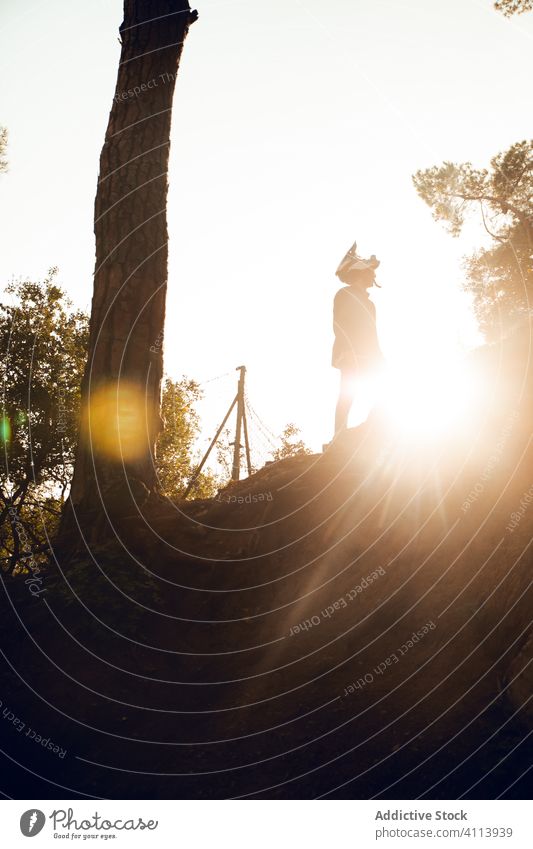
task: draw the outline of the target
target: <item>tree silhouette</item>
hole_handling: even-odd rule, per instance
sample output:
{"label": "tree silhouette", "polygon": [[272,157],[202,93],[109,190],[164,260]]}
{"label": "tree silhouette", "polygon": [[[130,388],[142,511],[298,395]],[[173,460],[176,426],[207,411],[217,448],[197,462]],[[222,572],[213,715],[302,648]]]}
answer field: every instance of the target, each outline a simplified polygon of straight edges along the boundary
{"label": "tree silhouette", "polygon": [[533,264],[531,259],[533,246],[533,141],[523,141],[513,145],[506,151],[492,158],[489,169],[477,169],[470,163],[456,164],[448,162],[416,173],[412,179],[418,194],[432,208],[434,218],[445,223],[452,235],[459,236],[467,215],[477,213],[491,240],[490,247],[480,250],[467,260],[468,288],[474,295],[477,312],[484,331],[490,336],[495,336],[503,330],[507,332],[513,321],[530,312],[533,299]]}
{"label": "tree silhouette", "polygon": [[[163,338],[167,277],[168,238],[166,212],[171,116],[174,88],[185,37],[197,15],[184,0],[124,0],[124,19],[119,31],[122,43],[116,88],[100,160],[100,169],[95,206],[96,260],[87,363],[82,384],[83,417],[78,444],[67,525],[73,509],[81,516],[101,512],[106,492],[122,492],[155,489],[154,448],[161,427],[160,400],[163,369]],[[136,444],[127,444],[124,428],[133,428]]]}

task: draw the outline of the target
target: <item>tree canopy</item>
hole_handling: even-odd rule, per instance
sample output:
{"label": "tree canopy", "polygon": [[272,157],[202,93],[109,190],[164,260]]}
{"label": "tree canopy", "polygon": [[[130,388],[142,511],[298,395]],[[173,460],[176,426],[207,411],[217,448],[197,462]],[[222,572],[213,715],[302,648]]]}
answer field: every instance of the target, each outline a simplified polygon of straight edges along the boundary
{"label": "tree canopy", "polygon": [[[156,468],[159,488],[169,498],[180,498],[193,474],[198,458],[195,452],[195,444],[200,431],[200,420],[194,405],[203,397],[198,383],[184,376],[179,382],[168,378],[164,382],[162,397],[162,415],[164,427],[158,439],[156,450]],[[192,497],[203,498],[214,496],[219,482],[211,472],[203,472],[196,479],[191,491]]]}
{"label": "tree canopy", "polygon": [[533,0],[496,0],[495,4],[495,8],[499,11],[503,12],[504,15],[509,17],[515,14],[519,14],[533,10]]}
{"label": "tree canopy", "polygon": [[291,457],[300,455],[311,454],[312,452],[305,444],[303,440],[299,438],[300,430],[294,423],[288,423],[279,437],[280,442],[280,446],[272,452],[272,456],[274,461],[282,460]]}
{"label": "tree canopy", "polygon": [[13,304],[0,303],[0,325],[2,406],[0,424],[0,444],[2,448],[2,465],[0,469],[0,543],[2,562],[13,570],[21,562],[46,550],[48,539],[55,531],[61,505],[70,481],[77,433],[81,378],[87,350],[88,321],[85,313],[73,309],[62,290],[55,282],[56,270],[52,269],[42,283],[27,281],[12,283],[5,292],[13,297]]}
{"label": "tree canopy", "polygon": [[489,336],[495,336],[498,328],[505,331],[513,320],[531,312],[533,301],[533,141],[523,141],[514,144],[506,151],[493,157],[488,168],[476,168],[469,162],[458,164],[448,162],[417,172],[412,179],[418,194],[431,207],[435,220],[444,222],[452,236],[459,236],[468,214],[477,213],[490,239],[489,246],[478,251],[467,260],[467,287],[474,295],[476,308],[482,327]]}

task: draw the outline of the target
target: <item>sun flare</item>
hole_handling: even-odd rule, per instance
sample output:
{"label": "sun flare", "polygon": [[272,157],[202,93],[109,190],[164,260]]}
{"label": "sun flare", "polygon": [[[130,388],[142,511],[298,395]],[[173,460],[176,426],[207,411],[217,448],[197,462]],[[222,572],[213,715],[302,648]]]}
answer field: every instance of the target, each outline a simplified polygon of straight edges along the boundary
{"label": "sun flare", "polygon": [[350,426],[355,426],[365,420],[371,409],[378,409],[385,418],[392,431],[400,438],[419,443],[434,441],[459,432],[468,426],[474,401],[475,378],[464,359],[455,351],[439,351],[426,351],[424,358],[406,355],[387,362],[380,372],[358,381],[355,394],[356,399],[350,418]]}
{"label": "sun flare", "polygon": [[389,366],[382,378],[382,403],[395,427],[402,435],[421,440],[433,440],[458,429],[469,420],[471,379],[468,370],[461,366],[461,362],[444,362],[436,358],[422,362],[406,362],[399,365]]}

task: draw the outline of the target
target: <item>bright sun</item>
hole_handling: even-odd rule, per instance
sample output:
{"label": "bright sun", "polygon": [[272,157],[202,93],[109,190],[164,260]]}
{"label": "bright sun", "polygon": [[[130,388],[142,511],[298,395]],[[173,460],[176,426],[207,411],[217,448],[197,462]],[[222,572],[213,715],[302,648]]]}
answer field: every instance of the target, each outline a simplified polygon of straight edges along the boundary
{"label": "bright sun", "polygon": [[482,341],[469,299],[460,291],[450,288],[448,298],[429,296],[426,284],[421,285],[413,278],[408,285],[395,287],[389,291],[371,289],[371,300],[377,298],[379,339],[385,358],[385,365],[380,373],[359,383],[356,388],[354,408],[350,420],[351,427],[365,420],[370,410],[375,406],[385,415],[392,431],[403,439],[417,443],[434,441],[463,430],[471,419],[476,401],[481,390],[479,376],[474,376],[466,351]]}
{"label": "bright sun", "polygon": [[406,360],[396,364],[389,364],[382,378],[381,394],[383,406],[389,415],[390,419],[402,434],[420,440],[431,440],[459,427],[468,420],[471,394],[471,382],[469,372],[460,361],[450,358],[446,359],[439,357],[426,357],[423,362]]}
{"label": "bright sun", "polygon": [[380,374],[359,383],[349,426],[354,426],[364,420],[374,404],[385,414],[393,430],[401,437],[418,443],[434,441],[467,425],[472,410],[473,394],[473,376],[456,351],[426,351],[424,357],[405,356],[392,361],[388,361]]}

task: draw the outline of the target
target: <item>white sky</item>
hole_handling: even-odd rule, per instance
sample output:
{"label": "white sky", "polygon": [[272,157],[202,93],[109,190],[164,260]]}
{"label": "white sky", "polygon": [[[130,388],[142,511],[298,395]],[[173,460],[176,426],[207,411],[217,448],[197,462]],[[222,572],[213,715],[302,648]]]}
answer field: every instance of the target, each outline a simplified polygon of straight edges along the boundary
{"label": "white sky", "polygon": [[[473,246],[472,235],[457,242],[447,235],[415,193],[410,179],[415,170],[448,160],[486,164],[496,152],[531,135],[533,14],[507,20],[487,0],[200,0],[199,21],[192,26],[184,51],[174,105],[169,198],[170,266],[165,354],[167,371],[176,378],[183,373],[202,381],[246,363],[250,400],[269,427],[278,434],[286,422],[295,421],[314,449],[330,438],[337,374],[330,366],[332,299],[338,287],[334,269],[355,238],[362,254],[376,253],[381,260],[378,312],[383,347],[392,359],[405,343],[434,341],[473,336],[467,305],[458,292],[461,255]],[[22,275],[41,280],[49,266],[59,265],[61,282],[77,305],[90,308],[94,254],[92,219],[99,156],[115,86],[122,7],[120,0],[0,0],[0,122],[10,130],[9,173],[0,178],[0,284]],[[206,386],[205,437],[209,436],[234,394],[236,375]]]}

